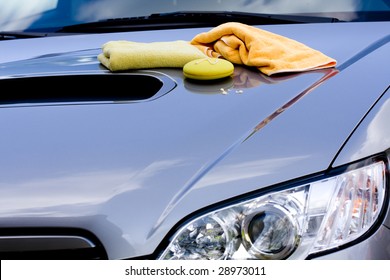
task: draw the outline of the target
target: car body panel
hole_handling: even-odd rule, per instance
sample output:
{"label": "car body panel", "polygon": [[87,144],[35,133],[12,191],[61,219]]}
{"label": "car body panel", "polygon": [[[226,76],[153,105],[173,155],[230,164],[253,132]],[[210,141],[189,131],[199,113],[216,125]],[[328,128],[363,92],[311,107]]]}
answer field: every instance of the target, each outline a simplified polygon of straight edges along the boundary
{"label": "car body panel", "polygon": [[388,120],[390,119],[390,92],[388,88],[384,95],[365,118],[343,148],[333,164],[333,167],[335,167],[355,161],[386,150],[390,145],[390,139],[387,137],[389,130]]}
{"label": "car body panel", "polygon": [[[228,199],[295,179],[322,173],[328,169],[351,134],[388,87],[388,73],[375,70],[388,68],[390,47],[386,40],[390,23],[370,23],[316,24],[263,26],[267,30],[293,38],[322,51],[338,60],[337,68],[275,77],[267,77],[252,69],[236,65],[234,77],[205,85],[185,80],[181,69],[157,69],[129,72],[168,77],[177,85],[169,92],[153,101],[98,104],[32,104],[0,105],[0,126],[3,135],[0,140],[0,165],[2,169],[0,183],[0,227],[63,227],[82,228],[94,233],[104,245],[110,258],[130,258],[152,254],[174,226],[193,212]],[[0,57],[0,80],[20,77],[95,73],[114,75],[98,63],[96,57],[102,44],[108,41],[122,39],[145,42],[179,40],[188,40],[207,28],[176,30],[67,36],[9,41],[1,44],[3,54],[12,49],[11,54]],[[131,84],[112,84],[112,91],[135,91]],[[336,160],[336,165],[347,163],[344,158],[354,152],[347,150]],[[379,152],[386,146],[381,143],[374,150]],[[92,90],[99,87],[99,83],[90,85]],[[53,92],[62,85],[41,85],[53,86]]]}

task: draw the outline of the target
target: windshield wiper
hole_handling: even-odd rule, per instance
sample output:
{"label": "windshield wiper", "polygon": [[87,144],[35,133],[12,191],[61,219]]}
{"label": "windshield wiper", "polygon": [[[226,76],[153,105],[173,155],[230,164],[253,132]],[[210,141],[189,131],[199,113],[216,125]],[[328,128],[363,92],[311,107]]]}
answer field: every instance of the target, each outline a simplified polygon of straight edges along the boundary
{"label": "windshield wiper", "polygon": [[9,40],[18,39],[33,38],[37,38],[49,36],[48,35],[47,33],[33,32],[15,31],[3,31],[1,32],[0,33],[0,40]]}
{"label": "windshield wiper", "polygon": [[322,17],[303,15],[290,15],[266,14],[239,12],[230,12],[181,11],[177,12],[152,14],[147,16],[109,19],[95,22],[79,24],[64,27],[56,32],[63,33],[73,32],[82,33],[105,33],[123,31],[150,30],[155,30],[173,28],[206,27],[216,26],[223,23],[233,21],[254,25],[259,24],[281,24],[304,23],[335,22],[340,22],[337,18]]}

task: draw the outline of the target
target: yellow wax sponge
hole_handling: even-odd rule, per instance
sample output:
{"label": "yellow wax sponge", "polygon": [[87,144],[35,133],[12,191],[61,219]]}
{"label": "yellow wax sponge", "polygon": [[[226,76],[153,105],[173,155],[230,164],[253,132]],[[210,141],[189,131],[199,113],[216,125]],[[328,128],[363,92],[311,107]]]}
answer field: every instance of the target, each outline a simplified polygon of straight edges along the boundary
{"label": "yellow wax sponge", "polygon": [[183,68],[183,72],[184,76],[191,79],[202,80],[208,80],[219,79],[227,77],[233,74],[234,70],[234,65],[229,61],[224,59],[214,58],[200,58],[202,59],[197,59],[189,62],[185,64]]}

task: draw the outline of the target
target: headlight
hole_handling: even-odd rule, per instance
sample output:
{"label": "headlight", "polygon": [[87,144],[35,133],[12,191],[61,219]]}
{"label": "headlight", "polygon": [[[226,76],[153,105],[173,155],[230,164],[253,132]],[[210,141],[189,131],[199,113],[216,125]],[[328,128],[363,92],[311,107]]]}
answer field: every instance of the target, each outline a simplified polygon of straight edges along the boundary
{"label": "headlight", "polygon": [[281,191],[267,193],[255,198],[250,199],[210,212],[192,220],[180,228],[172,238],[168,246],[159,258],[161,259],[304,259],[309,255],[334,248],[357,239],[369,230],[377,220],[382,208],[385,197],[385,183],[386,164],[381,161],[352,170],[348,170],[341,174],[297,186]]}

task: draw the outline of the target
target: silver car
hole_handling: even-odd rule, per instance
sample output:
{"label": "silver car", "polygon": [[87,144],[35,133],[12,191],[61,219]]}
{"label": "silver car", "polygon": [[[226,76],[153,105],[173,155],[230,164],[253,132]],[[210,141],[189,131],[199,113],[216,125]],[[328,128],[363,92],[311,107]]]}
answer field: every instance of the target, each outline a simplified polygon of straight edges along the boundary
{"label": "silver car", "polygon": [[[389,157],[390,153],[390,2],[386,0],[277,1],[255,0],[142,1],[110,0],[1,0],[0,5],[0,259],[152,259],[175,260],[212,259],[271,259],[390,259]],[[183,41],[188,43],[200,34],[209,32],[226,23],[239,23],[293,40],[334,59],[335,66],[267,75],[254,66],[233,62],[234,72],[225,77],[198,80],[185,76],[182,67],[157,66],[113,71],[97,59],[108,42],[131,42],[142,44]],[[153,57],[152,62],[163,62],[163,57]]]}

